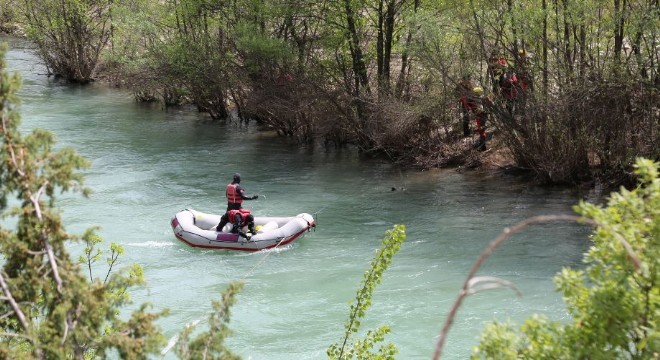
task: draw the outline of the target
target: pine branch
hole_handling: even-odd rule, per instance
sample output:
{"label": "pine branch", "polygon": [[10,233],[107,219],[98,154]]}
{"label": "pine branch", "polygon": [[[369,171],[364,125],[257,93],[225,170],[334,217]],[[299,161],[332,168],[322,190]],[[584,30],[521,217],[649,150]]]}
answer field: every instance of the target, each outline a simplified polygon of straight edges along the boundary
{"label": "pine branch", "polygon": [[20,307],[16,302],[5,280],[2,272],[0,272],[0,285],[7,300],[11,306],[19,320],[23,328],[28,332],[29,330],[29,326],[28,321],[25,315],[22,311]]}

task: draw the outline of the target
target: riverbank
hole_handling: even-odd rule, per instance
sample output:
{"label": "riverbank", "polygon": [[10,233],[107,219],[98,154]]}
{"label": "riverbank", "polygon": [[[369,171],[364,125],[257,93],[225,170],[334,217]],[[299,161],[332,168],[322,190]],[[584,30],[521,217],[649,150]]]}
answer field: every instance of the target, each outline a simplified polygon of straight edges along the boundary
{"label": "riverbank", "polygon": [[[414,159],[413,162],[388,158],[399,166],[421,170],[438,169],[455,169],[459,171],[474,170],[513,173],[527,173],[522,169],[518,168],[509,150],[501,139],[501,133],[496,129],[488,129],[494,131],[488,135],[487,151],[477,151],[474,146],[480,137],[475,133],[468,137],[457,137],[430,136],[432,142],[438,142],[434,146],[436,151],[420,152],[414,150],[415,146],[411,146],[411,152],[399,157],[406,159]],[[109,87],[116,88],[124,88],[129,81],[125,78],[121,71],[108,64],[101,62],[97,67],[95,81],[102,83]],[[189,111],[197,111],[193,103],[185,103],[174,107],[190,109]],[[415,147],[422,148],[427,148],[429,143],[422,141]],[[149,101],[162,101],[155,96],[151,96]],[[230,109],[235,107],[231,104],[227,104]],[[135,101],[144,101],[143,96],[141,99]],[[454,125],[458,126],[458,119]],[[266,127],[271,128],[266,123]],[[446,131],[454,131],[450,129]],[[437,131],[433,133],[441,133]],[[385,154],[381,154],[385,158]]]}
{"label": "riverbank", "polygon": [[[632,36],[624,31],[618,41],[611,41],[610,30],[617,20],[605,5],[594,7],[589,14],[569,6],[553,16],[562,17],[574,10],[581,16],[597,16],[596,27],[581,44],[602,44],[598,47],[570,47],[575,42],[553,28],[541,29],[538,22],[529,22],[525,31],[502,19],[517,18],[515,12],[506,17],[496,16],[500,11],[483,10],[483,18],[463,17],[473,12],[466,3],[448,10],[428,3],[422,12],[430,14],[440,10],[447,14],[440,28],[436,22],[423,22],[417,27],[410,8],[390,17],[397,23],[382,29],[368,22],[356,27],[344,21],[367,14],[378,19],[383,9],[355,8],[339,20],[329,13],[310,18],[296,5],[287,10],[303,23],[256,8],[248,15],[231,7],[188,9],[185,2],[155,2],[149,7],[134,7],[128,4],[111,4],[112,11],[72,11],[67,1],[46,12],[35,4],[33,17],[13,17],[23,20],[49,62],[48,71],[81,84],[101,78],[92,69],[114,76],[112,83],[132,90],[140,101],[159,101],[172,106],[188,102],[221,123],[237,111],[243,119],[251,119],[304,147],[311,143],[355,147],[365,156],[382,157],[408,168],[510,169],[514,163],[527,168],[540,183],[573,186],[587,182],[630,183],[635,157],[659,158],[658,75],[650,40],[654,34],[643,22],[622,30],[637,29],[634,56],[624,56],[623,40]],[[459,104],[461,98],[473,116],[483,109],[488,112],[487,130],[497,127],[488,153],[478,153],[463,140]],[[564,39],[575,54],[551,60],[546,58],[548,39]],[[392,48],[392,37],[363,37],[367,34],[397,29],[406,48],[416,43],[414,56]],[[646,18],[638,7],[625,14],[632,23]],[[86,24],[63,32],[50,24]],[[19,12],[8,7],[5,18]],[[109,61],[105,70],[97,59]],[[318,29],[314,36],[302,29]],[[323,10],[344,12],[331,6]],[[218,26],[223,31],[207,31]]]}
{"label": "riverbank", "polygon": [[[388,159],[400,166],[408,168],[414,168],[422,171],[432,169],[454,169],[459,172],[466,171],[483,171],[511,175],[521,175],[529,181],[534,181],[534,176],[530,176],[531,172],[517,167],[511,153],[502,140],[502,133],[495,129],[488,129],[493,130],[492,137],[488,142],[488,149],[484,151],[478,151],[473,147],[479,136],[475,134],[469,137],[453,136],[446,136],[423,140],[418,144],[408,147],[409,154],[400,154],[398,159]],[[125,81],[121,78],[122,74],[117,69],[102,62],[98,64],[95,82],[111,88],[120,88],[125,87]],[[13,32],[10,36],[25,39],[20,33]],[[196,112],[194,106],[185,111]],[[443,133],[451,132],[457,130],[448,129]],[[422,148],[431,150],[421,151],[416,150]],[[592,186],[589,183],[580,187]],[[406,161],[397,160],[402,158]]]}
{"label": "riverbank", "polygon": [[[476,134],[469,137],[456,138],[452,143],[444,143],[436,151],[416,156],[414,164],[406,163],[399,163],[400,166],[416,168],[422,170],[441,168],[455,169],[459,171],[470,171],[479,170],[495,172],[509,172],[517,167],[510,153],[501,140],[497,131],[489,141],[487,151],[476,151],[473,144],[479,139]],[[95,76],[95,82],[111,88],[122,88],[126,82],[121,78],[121,72],[102,62],[97,65],[97,72]],[[3,35],[24,39],[26,38],[18,26],[2,25]],[[191,106],[188,111],[194,112],[198,111]],[[183,105],[183,109],[189,105]]]}

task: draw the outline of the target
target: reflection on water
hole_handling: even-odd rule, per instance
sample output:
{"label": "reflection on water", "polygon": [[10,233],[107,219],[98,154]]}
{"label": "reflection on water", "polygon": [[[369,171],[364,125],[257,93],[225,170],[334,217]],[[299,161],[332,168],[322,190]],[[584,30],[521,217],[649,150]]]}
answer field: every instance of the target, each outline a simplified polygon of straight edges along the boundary
{"label": "reflection on water", "polygon": [[[135,303],[151,302],[156,309],[171,308],[171,315],[159,322],[168,337],[176,334],[189,322],[207,319],[212,304],[229,281],[245,278],[246,284],[232,313],[230,347],[246,359],[324,359],[327,346],[341,339],[350,303],[385,232],[395,224],[406,224],[408,237],[373,297],[373,305],[362,325],[365,330],[388,324],[393,329],[387,340],[396,344],[401,359],[426,359],[431,356],[445,317],[472,263],[503,228],[534,215],[569,213],[579,194],[566,189],[542,189],[506,175],[440,170],[424,172],[404,171],[384,162],[361,159],[354,151],[316,148],[301,149],[255,127],[210,121],[202,114],[185,110],[166,111],[134,102],[129,92],[96,84],[87,87],[63,86],[48,78],[25,42],[13,42],[8,58],[10,69],[20,71],[25,82],[21,92],[23,129],[44,128],[56,134],[59,146],[71,146],[92,161],[93,167],[86,172],[86,182],[94,191],[90,200],[67,194],[59,200],[69,232],[80,233],[91,226],[100,224],[105,242],[118,242],[127,248],[121,264],[143,264],[148,285],[132,292]],[[577,225],[560,223],[535,226],[515,235],[489,258],[480,271],[514,282],[524,295],[521,299],[505,289],[476,294],[465,302],[450,333],[445,352],[445,359],[465,359],[475,344],[485,321],[511,319],[519,322],[533,313],[543,313],[555,320],[567,319],[565,308],[550,279],[563,266],[580,266],[581,253],[586,249],[589,230]],[[318,228],[299,242],[274,252],[240,253],[193,249],[175,240],[168,225],[171,216],[187,206],[210,214],[224,210],[224,188],[234,172],[241,172],[247,193],[260,193],[259,199],[245,204],[257,214],[290,216],[304,211],[317,214]]]}

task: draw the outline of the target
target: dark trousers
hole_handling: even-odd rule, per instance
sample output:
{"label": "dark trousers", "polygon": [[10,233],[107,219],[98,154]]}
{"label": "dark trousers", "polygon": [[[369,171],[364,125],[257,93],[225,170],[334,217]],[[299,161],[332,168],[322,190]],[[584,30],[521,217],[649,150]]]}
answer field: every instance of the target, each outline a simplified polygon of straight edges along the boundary
{"label": "dark trousers", "polygon": [[469,124],[470,120],[469,111],[463,106],[461,106],[462,114],[462,118],[463,132],[464,136],[469,136],[470,134],[470,128]]}
{"label": "dark trousers", "polygon": [[[236,214],[232,222],[233,226],[231,232],[234,233],[238,233],[242,236],[246,236],[239,229],[247,225],[250,232],[254,235],[256,232],[254,222],[247,222],[247,224],[243,223],[242,218],[240,214]],[[221,218],[220,222],[216,228],[216,231],[221,232],[225,225],[230,222],[229,216],[229,212],[226,212]]]}

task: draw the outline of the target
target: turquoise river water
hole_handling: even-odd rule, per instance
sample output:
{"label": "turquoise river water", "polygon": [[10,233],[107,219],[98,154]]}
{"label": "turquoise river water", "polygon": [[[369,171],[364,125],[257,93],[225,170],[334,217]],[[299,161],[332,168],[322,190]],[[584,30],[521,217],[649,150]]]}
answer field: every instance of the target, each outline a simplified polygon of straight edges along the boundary
{"label": "turquoise river water", "polygon": [[[354,151],[317,148],[301,148],[256,127],[210,121],[205,115],[189,110],[168,110],[136,103],[129,92],[96,84],[84,87],[61,85],[48,78],[29,44],[11,39],[7,58],[10,70],[20,72],[23,78],[21,114],[23,132],[40,127],[55,133],[59,146],[71,146],[93,163],[86,173],[86,183],[94,192],[88,200],[76,194],[59,196],[59,202],[68,232],[78,234],[97,224],[106,246],[115,241],[126,248],[120,266],[137,262],[144,267],[147,286],[131,292],[136,305],[148,301],[157,310],[169,308],[172,313],[158,322],[168,339],[174,336],[188,324],[200,320],[203,329],[212,305],[231,280],[245,280],[245,286],[232,310],[230,348],[245,359],[324,359],[329,345],[341,341],[350,306],[365,272],[386,231],[396,224],[406,224],[407,238],[374,294],[372,307],[362,325],[364,331],[388,324],[392,329],[386,340],[397,345],[400,359],[427,359],[432,356],[442,326],[471,265],[491,240],[505,228],[533,215],[568,214],[581,195],[574,190],[541,188],[511,176],[455,170],[405,171],[381,161],[361,159]],[[587,249],[590,230],[575,224],[556,223],[534,226],[513,237],[488,259],[479,274],[499,276],[514,283],[523,295],[519,298],[507,289],[482,292],[468,298],[459,311],[444,350],[443,359],[466,359],[476,344],[485,322],[510,320],[518,323],[536,312],[560,321],[568,318],[561,295],[556,292],[551,278],[564,266],[580,266],[582,253]],[[225,208],[224,189],[234,172],[241,172],[246,192],[262,195],[246,205],[258,215],[287,216],[303,212],[317,213],[318,228],[302,239],[273,251],[242,253],[191,248],[175,239],[168,222],[177,211],[188,208],[217,214]],[[171,350],[162,358],[175,359]]]}

